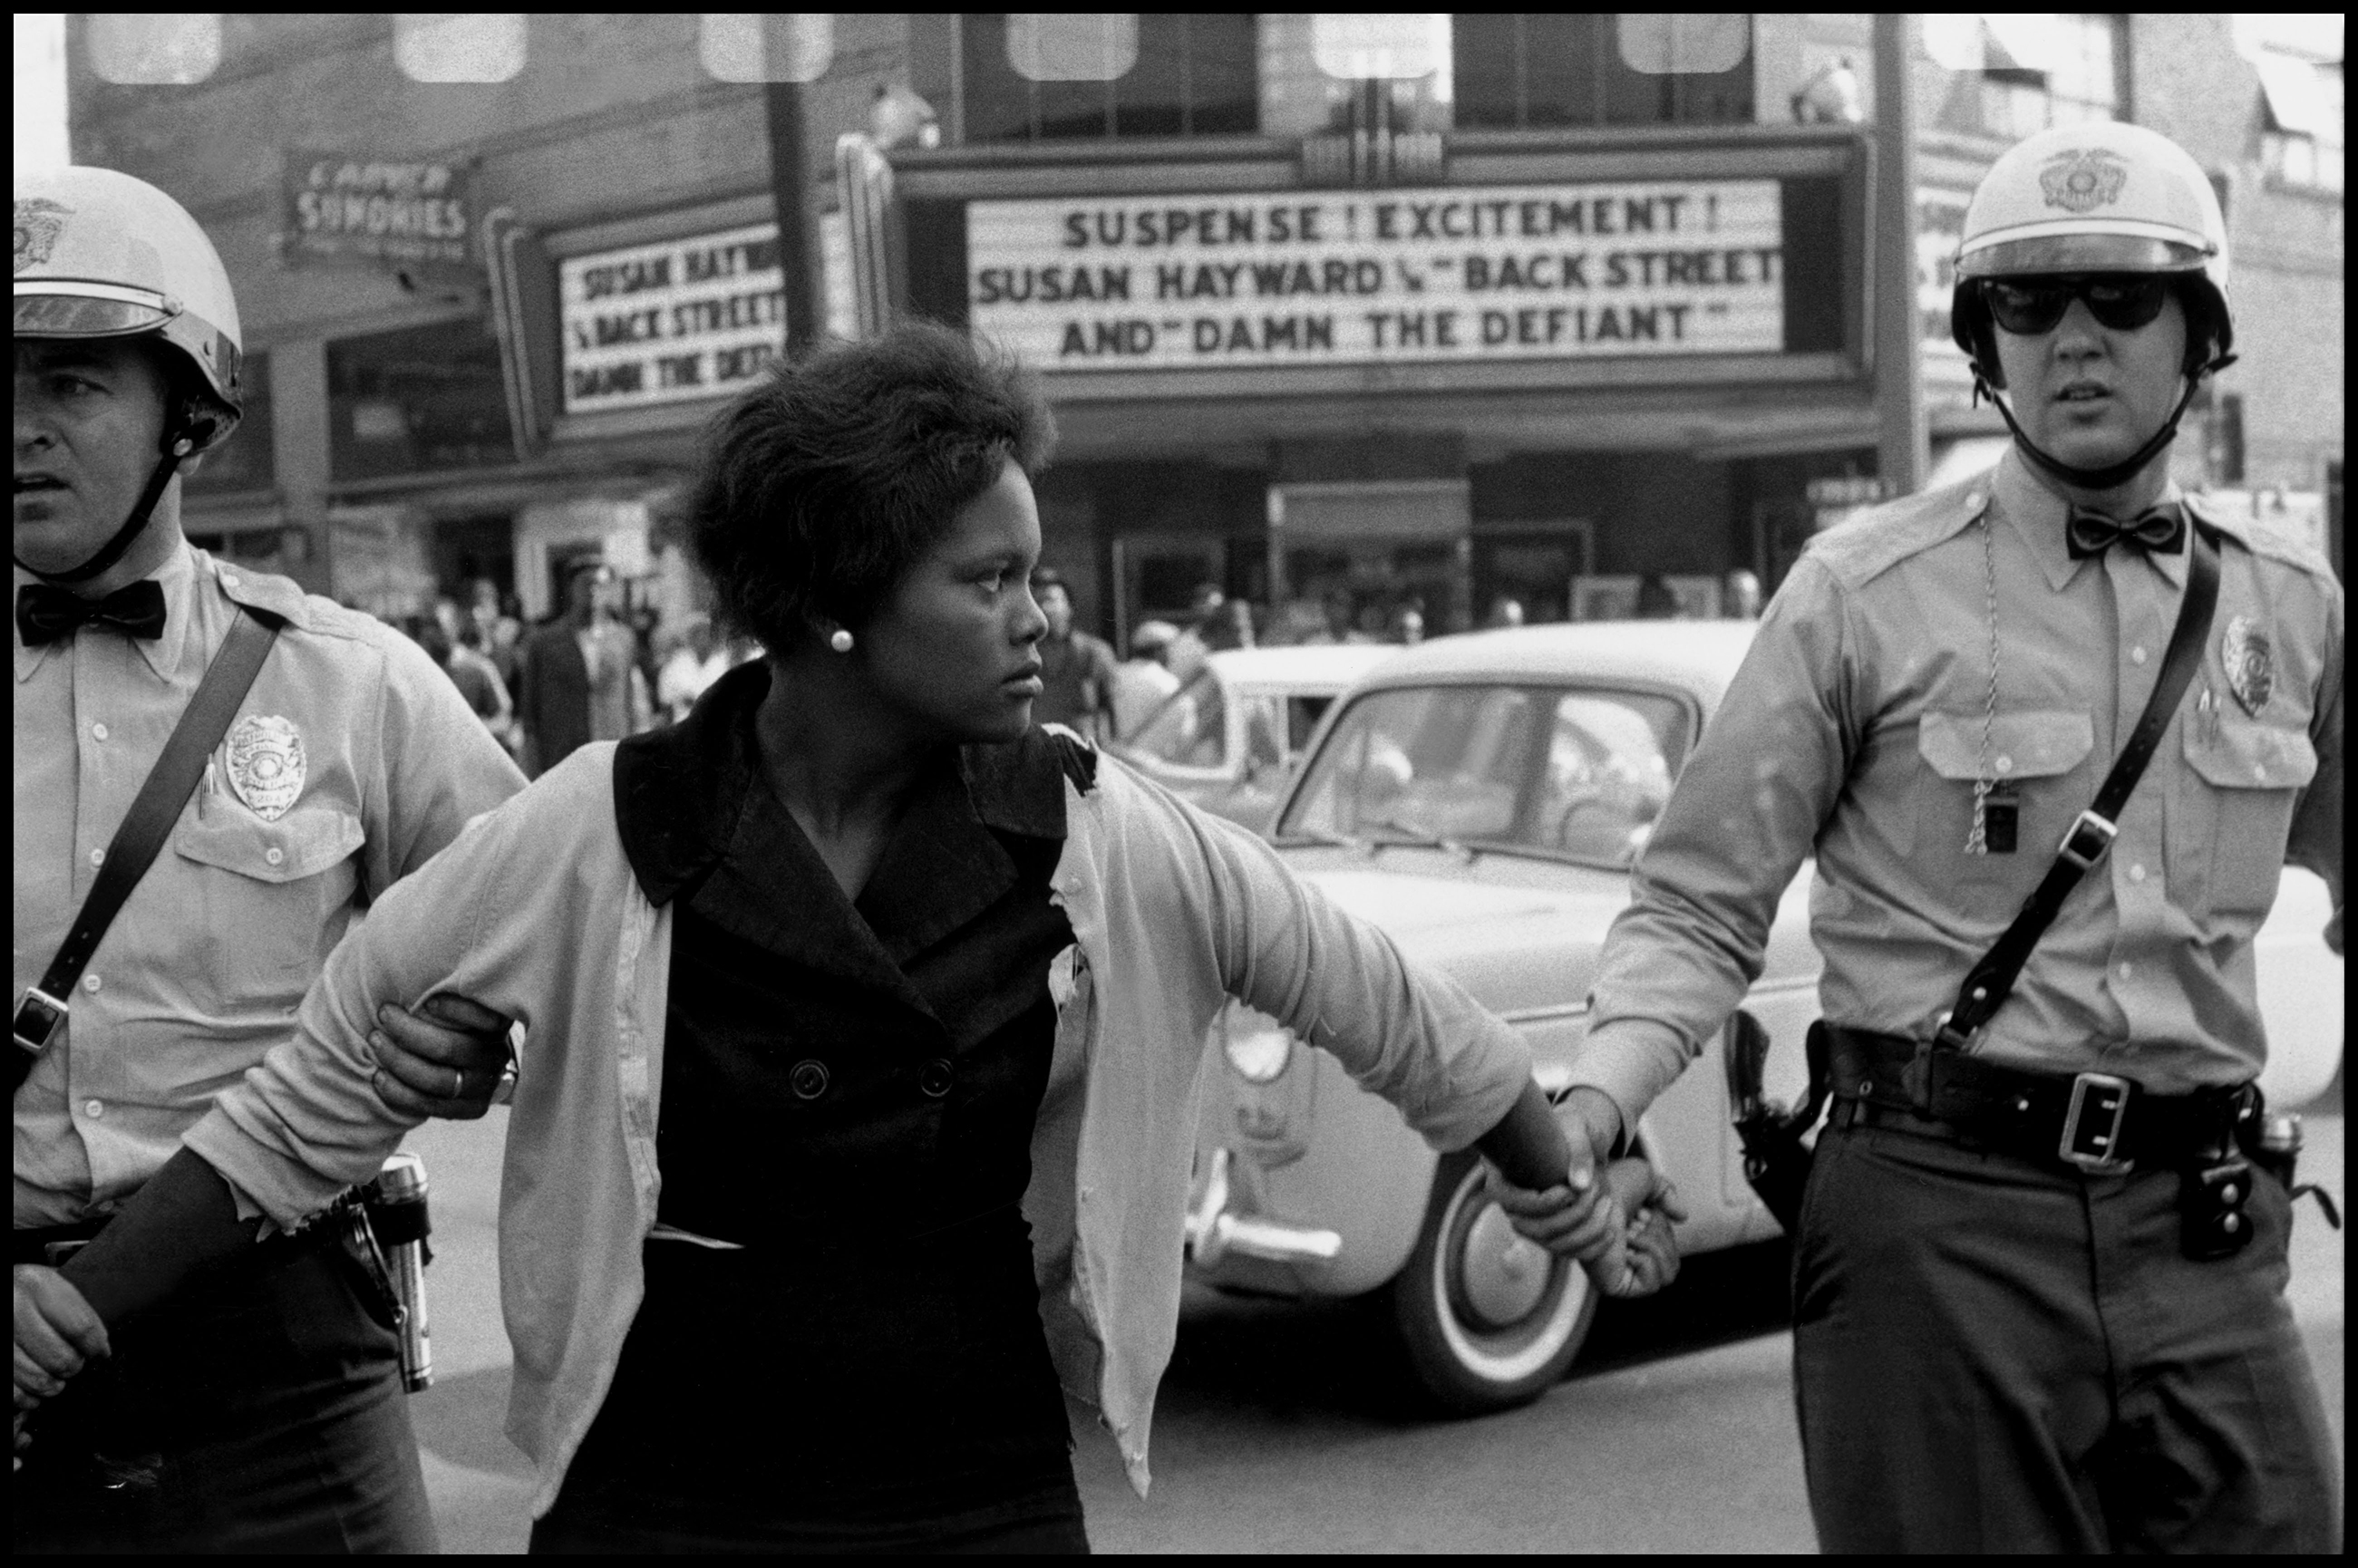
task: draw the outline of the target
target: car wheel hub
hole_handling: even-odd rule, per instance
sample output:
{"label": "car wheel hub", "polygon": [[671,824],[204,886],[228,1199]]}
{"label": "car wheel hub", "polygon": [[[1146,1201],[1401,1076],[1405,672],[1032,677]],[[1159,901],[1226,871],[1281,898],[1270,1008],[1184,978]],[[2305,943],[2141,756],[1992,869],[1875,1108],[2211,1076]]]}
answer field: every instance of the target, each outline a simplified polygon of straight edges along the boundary
{"label": "car wheel hub", "polygon": [[1528,1317],[1546,1295],[1551,1275],[1551,1255],[1516,1232],[1502,1208],[1486,1203],[1466,1232],[1458,1260],[1463,1306],[1468,1317],[1482,1327],[1494,1329],[1512,1326]]}

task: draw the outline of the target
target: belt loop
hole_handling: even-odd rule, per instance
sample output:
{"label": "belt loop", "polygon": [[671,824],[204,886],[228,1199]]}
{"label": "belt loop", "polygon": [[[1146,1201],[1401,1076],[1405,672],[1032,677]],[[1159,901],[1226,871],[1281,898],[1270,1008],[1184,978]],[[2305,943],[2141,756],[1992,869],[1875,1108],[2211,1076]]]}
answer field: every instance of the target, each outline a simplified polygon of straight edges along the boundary
{"label": "belt loop", "polygon": [[1901,1086],[1908,1097],[1911,1108],[1920,1116],[1929,1116],[1931,1110],[1932,1098],[1931,1070],[1934,1047],[1929,1043],[1918,1043],[1911,1056],[1901,1072]]}

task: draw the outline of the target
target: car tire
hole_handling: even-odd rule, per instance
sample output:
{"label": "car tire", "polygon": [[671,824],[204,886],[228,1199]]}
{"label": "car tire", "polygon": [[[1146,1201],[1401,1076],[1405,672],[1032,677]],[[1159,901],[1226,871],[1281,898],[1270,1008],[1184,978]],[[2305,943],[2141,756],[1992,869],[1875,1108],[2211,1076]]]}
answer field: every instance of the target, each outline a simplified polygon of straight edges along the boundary
{"label": "car tire", "polygon": [[[1451,1414],[1472,1415],[1506,1409],[1534,1400],[1559,1380],[1580,1351],[1595,1319],[1598,1295],[1579,1266],[1513,1237],[1503,1211],[1488,1197],[1482,1162],[1469,1151],[1448,1157],[1440,1163],[1422,1227],[1408,1261],[1388,1287],[1394,1326],[1414,1381],[1432,1402]],[[1544,1279],[1532,1278],[1534,1265],[1544,1266]]]}

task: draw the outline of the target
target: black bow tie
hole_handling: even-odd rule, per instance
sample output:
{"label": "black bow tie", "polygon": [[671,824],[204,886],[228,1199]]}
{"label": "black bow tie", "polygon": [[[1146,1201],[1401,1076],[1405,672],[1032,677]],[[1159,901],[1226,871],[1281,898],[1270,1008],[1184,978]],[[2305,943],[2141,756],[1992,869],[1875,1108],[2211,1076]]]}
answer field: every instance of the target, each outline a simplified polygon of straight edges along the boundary
{"label": "black bow tie", "polygon": [[27,584],[18,589],[16,610],[18,633],[25,646],[38,646],[70,636],[83,623],[94,624],[143,639],[159,638],[166,625],[165,594],[159,582],[144,579],[99,600],[87,599],[50,584]]}
{"label": "black bow tie", "polygon": [[2179,506],[2165,503],[2125,522],[2091,511],[2072,507],[2067,519],[2067,544],[2070,556],[2074,560],[2102,556],[2115,544],[2147,552],[2173,554],[2180,549],[2184,535],[2184,520]]}

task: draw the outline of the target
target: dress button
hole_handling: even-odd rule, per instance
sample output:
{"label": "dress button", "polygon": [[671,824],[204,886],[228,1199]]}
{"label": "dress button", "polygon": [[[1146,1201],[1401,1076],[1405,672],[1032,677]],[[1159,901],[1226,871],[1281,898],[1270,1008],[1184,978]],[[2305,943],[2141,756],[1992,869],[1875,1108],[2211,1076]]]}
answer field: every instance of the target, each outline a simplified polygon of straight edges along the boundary
{"label": "dress button", "polygon": [[926,1063],[920,1071],[919,1087],[927,1098],[939,1098],[946,1097],[950,1092],[954,1079],[954,1068],[947,1059],[937,1058]]}
{"label": "dress button", "polygon": [[824,1065],[817,1060],[806,1059],[797,1063],[789,1071],[789,1085],[794,1094],[801,1099],[815,1100],[825,1094],[828,1086],[829,1076]]}
{"label": "dress button", "polygon": [[265,851],[265,858],[266,863],[274,867],[280,865],[285,858],[282,849],[274,846]]}
{"label": "dress button", "polygon": [[103,865],[105,856],[105,851],[103,848],[95,848],[90,853],[90,862],[95,868]]}
{"label": "dress button", "polygon": [[83,1108],[86,1115],[93,1119],[102,1119],[105,1110],[103,1101],[94,1098],[86,1101]]}
{"label": "dress button", "polygon": [[96,973],[90,973],[83,976],[82,986],[86,992],[94,994],[100,990],[103,983],[101,976]]}
{"label": "dress button", "polygon": [[2148,655],[2146,648],[2142,645],[2138,645],[2132,648],[2130,654],[2132,662],[2139,666],[2147,663]]}
{"label": "dress button", "polygon": [[109,729],[103,722],[95,722],[92,726],[92,734],[97,741],[103,741],[109,738]]}

